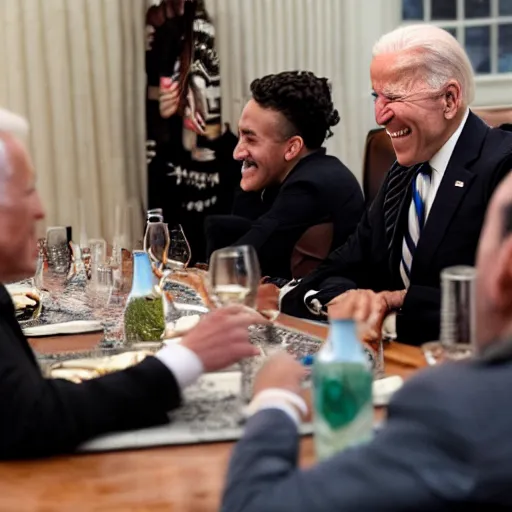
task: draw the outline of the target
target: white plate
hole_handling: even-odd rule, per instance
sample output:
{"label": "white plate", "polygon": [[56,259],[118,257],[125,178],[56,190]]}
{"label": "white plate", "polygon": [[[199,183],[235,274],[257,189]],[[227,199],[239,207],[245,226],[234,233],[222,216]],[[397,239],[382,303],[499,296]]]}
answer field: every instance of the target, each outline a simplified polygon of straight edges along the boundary
{"label": "white plate", "polygon": [[103,330],[101,323],[97,321],[73,321],[69,322],[28,327],[23,329],[25,336],[30,337],[35,337],[59,335],[70,334],[78,334],[83,333],[98,332]]}

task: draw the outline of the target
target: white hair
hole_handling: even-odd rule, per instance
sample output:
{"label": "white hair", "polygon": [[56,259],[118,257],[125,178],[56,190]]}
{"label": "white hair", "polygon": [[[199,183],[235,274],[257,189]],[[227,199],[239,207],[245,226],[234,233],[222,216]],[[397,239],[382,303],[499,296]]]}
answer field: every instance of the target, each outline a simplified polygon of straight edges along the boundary
{"label": "white hair", "polygon": [[29,125],[26,119],[20,116],[5,109],[0,108],[0,133],[4,132],[14,136],[25,141],[28,136],[29,130]]}
{"label": "white hair", "polygon": [[461,88],[463,103],[467,107],[474,99],[475,90],[474,73],[467,54],[458,41],[447,31],[439,27],[427,24],[416,24],[401,27],[382,36],[373,47],[373,56],[389,53],[405,52],[400,62],[402,66],[410,68],[423,68],[425,72],[425,78],[430,87],[440,89],[451,80],[456,80]]}
{"label": "white hair", "polygon": [[4,203],[6,200],[6,179],[10,177],[12,169],[10,165],[7,145],[5,141],[1,136],[5,134],[24,140],[28,137],[29,127],[27,120],[22,117],[7,110],[0,108],[0,203]]}

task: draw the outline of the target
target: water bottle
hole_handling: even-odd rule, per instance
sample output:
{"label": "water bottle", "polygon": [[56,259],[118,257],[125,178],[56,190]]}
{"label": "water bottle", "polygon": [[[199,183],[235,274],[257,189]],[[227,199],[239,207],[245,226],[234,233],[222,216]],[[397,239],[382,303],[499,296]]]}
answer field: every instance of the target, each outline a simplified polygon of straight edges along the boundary
{"label": "water bottle", "polygon": [[367,442],[372,438],[373,414],[372,391],[373,375],[366,353],[358,337],[354,320],[331,320],[328,339],[315,358],[312,371],[313,381],[315,447],[318,459],[323,460],[348,447]]}

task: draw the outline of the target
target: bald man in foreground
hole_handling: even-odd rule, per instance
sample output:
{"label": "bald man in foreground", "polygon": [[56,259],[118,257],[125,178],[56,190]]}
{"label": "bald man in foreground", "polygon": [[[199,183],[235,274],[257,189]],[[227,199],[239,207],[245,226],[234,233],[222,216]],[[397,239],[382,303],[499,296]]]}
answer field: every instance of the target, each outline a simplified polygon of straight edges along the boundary
{"label": "bald man in foreground", "polygon": [[[260,316],[241,307],[224,308],[207,315],[183,340],[181,344],[162,349],[156,355],[129,369],[78,384],[62,380],[50,380],[43,377],[30,347],[16,319],[13,303],[4,286],[0,284],[0,459],[24,458],[45,456],[71,451],[86,440],[108,432],[147,427],[168,422],[168,412],[178,407],[181,402],[181,389],[191,384],[205,371],[215,371],[256,353],[248,338],[248,325],[263,322]],[[22,141],[29,128],[24,120],[8,112],[0,110],[0,283],[9,283],[34,275],[37,256],[36,223],[44,218],[44,211],[35,186],[35,178],[29,156]]]}
{"label": "bald man in foreground", "polygon": [[[281,355],[267,363],[256,377],[254,405],[260,401],[261,393],[270,388],[286,390],[280,402],[276,397],[270,406],[251,417],[244,436],[237,445],[231,460],[222,512],[320,512],[487,511],[512,510],[510,486],[512,475],[512,415],[510,394],[512,387],[512,171],[495,192],[488,210],[479,244],[477,263],[477,336],[480,353],[475,360],[444,364],[421,372],[406,383],[389,404],[387,422],[371,443],[346,450],[315,466],[302,470],[298,467],[299,439],[297,428],[303,407],[298,407],[303,370],[292,358]],[[297,394],[289,400],[290,392]],[[353,303],[354,313],[359,306]]]}

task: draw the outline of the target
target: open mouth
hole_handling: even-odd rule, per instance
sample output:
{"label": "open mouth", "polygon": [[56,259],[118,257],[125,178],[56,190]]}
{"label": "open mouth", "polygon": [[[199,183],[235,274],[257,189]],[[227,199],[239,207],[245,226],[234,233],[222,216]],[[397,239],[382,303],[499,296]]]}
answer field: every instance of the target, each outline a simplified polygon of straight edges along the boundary
{"label": "open mouth", "polygon": [[241,171],[242,173],[243,174],[250,171],[256,171],[257,167],[257,165],[254,161],[248,160],[244,160],[243,163]]}
{"label": "open mouth", "polygon": [[390,138],[395,139],[397,139],[405,137],[411,134],[412,130],[409,128],[403,128],[403,129],[393,132],[389,131],[391,130],[386,130],[386,132]]}

